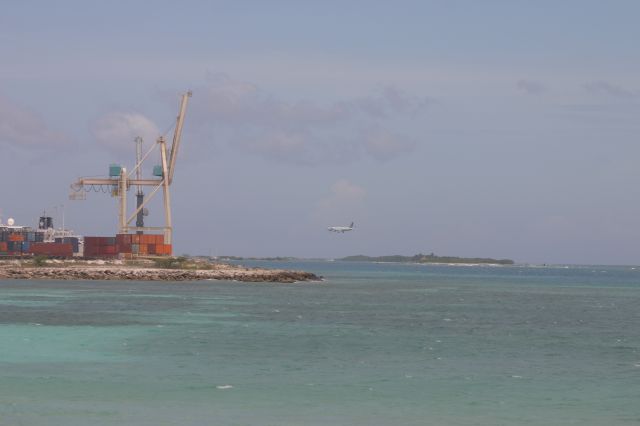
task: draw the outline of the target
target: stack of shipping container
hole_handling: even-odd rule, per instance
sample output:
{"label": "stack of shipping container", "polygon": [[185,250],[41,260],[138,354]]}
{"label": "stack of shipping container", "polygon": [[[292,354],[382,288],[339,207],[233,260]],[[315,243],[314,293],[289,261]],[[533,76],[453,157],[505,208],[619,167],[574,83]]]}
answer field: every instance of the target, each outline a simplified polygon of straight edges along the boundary
{"label": "stack of shipping container", "polygon": [[34,229],[28,226],[0,225],[0,256],[11,257],[21,256],[44,255],[52,257],[69,257],[81,255],[80,238],[68,236],[63,238],[57,238],[53,241],[48,241],[55,233],[53,226],[53,221],[51,217],[41,216],[39,222],[38,229]]}
{"label": "stack of shipping container", "polygon": [[126,257],[132,257],[135,255],[163,255],[168,256],[172,254],[172,246],[169,244],[164,244],[164,236],[152,234],[119,234],[115,237],[84,237],[84,257],[102,258],[115,257],[119,255]]}
{"label": "stack of shipping container", "polygon": [[36,242],[31,244],[30,248],[28,253],[35,255],[41,255],[53,257],[72,257],[74,254],[74,248],[73,244],[69,243],[43,242]]}
{"label": "stack of shipping container", "polygon": [[36,232],[29,228],[4,228],[0,230],[0,255],[9,256],[20,256],[31,253],[32,245],[44,242],[44,234],[41,232]]}
{"label": "stack of shipping container", "polygon": [[151,255],[170,256],[172,252],[172,246],[164,243],[164,236],[152,234],[119,234],[115,237],[84,237],[84,252],[81,254],[81,246],[79,237],[69,237],[57,238],[52,242],[44,242],[44,232],[26,228],[0,228],[0,256],[10,257],[40,255],[63,258],[77,256],[83,256],[87,258],[100,258],[129,257]]}
{"label": "stack of shipping container", "polygon": [[116,237],[116,245],[117,243],[119,253],[139,255],[172,255],[172,246],[169,244],[164,244],[164,235],[148,234],[118,234]]}
{"label": "stack of shipping container", "polygon": [[116,257],[118,253],[116,249],[116,241],[115,237],[94,237],[84,236],[84,257],[107,258],[112,257]]}

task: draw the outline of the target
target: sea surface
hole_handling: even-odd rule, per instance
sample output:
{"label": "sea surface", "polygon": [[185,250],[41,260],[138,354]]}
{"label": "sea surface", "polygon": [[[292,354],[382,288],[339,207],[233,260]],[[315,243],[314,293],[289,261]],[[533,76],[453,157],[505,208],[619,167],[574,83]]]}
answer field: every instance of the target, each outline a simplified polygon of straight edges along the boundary
{"label": "sea surface", "polygon": [[252,265],[303,269],[325,276],[322,283],[252,284],[234,282],[0,281],[0,426],[33,425],[505,425],[640,425],[640,268],[599,266],[499,267],[319,262],[256,262]]}

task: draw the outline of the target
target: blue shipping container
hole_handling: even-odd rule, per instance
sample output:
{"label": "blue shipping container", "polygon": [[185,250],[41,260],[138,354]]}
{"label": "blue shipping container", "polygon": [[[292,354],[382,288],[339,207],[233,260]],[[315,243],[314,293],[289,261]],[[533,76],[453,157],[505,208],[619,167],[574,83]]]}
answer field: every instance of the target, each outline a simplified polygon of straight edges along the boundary
{"label": "blue shipping container", "polygon": [[66,244],[71,244],[72,246],[72,250],[75,254],[79,252],[79,239],[76,237],[65,237],[62,242]]}

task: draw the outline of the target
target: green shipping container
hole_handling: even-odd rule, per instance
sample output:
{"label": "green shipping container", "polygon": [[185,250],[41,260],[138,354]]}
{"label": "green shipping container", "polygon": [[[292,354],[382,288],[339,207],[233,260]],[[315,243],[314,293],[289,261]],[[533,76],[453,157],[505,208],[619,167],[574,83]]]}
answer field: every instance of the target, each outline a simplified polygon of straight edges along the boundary
{"label": "green shipping container", "polygon": [[122,167],[121,165],[115,164],[111,164],[109,167],[109,176],[112,177],[119,177],[121,173]]}

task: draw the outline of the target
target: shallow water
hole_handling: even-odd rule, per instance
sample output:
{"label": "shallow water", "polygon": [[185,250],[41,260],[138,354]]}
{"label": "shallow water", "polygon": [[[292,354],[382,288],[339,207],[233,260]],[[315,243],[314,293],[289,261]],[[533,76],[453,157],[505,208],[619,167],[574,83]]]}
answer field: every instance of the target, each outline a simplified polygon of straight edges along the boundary
{"label": "shallow water", "polygon": [[0,425],[390,425],[620,425],[640,423],[640,271],[629,267],[460,267],[329,262],[285,262],[272,265],[308,270],[326,276],[324,283],[283,284],[218,282],[171,283],[111,282],[0,281]]}

